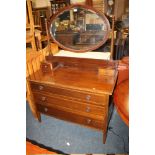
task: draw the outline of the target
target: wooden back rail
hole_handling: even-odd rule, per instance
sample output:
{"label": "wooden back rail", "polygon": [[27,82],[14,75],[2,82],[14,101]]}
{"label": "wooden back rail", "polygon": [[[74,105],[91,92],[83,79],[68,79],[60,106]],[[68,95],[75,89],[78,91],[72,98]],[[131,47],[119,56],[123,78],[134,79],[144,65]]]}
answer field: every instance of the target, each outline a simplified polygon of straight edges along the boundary
{"label": "wooden back rail", "polygon": [[112,28],[111,33],[111,42],[110,51],[111,55],[110,53],[110,59],[113,59],[114,47],[114,30],[115,24],[114,26],[115,20],[115,16],[110,17],[112,18],[112,23],[111,30]]}
{"label": "wooden back rail", "polygon": [[67,57],[67,60],[66,57],[58,56],[47,56],[46,59],[47,61],[52,63],[53,64],[59,64],[65,66],[75,67],[91,69],[92,68],[98,69],[99,68],[103,68],[116,69],[118,67],[118,63],[117,61],[109,60],[101,60],[95,59],[79,58]]}

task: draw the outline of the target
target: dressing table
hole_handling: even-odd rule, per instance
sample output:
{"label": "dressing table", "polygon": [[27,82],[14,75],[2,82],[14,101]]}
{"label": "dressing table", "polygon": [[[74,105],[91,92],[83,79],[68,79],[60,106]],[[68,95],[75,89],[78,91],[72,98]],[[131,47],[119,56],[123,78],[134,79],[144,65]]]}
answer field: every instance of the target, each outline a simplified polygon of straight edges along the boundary
{"label": "dressing table", "polygon": [[[40,113],[75,123],[88,127],[100,130],[103,132],[103,143],[105,143],[106,139],[108,121],[109,99],[113,92],[116,83],[118,71],[117,70],[117,63],[109,58],[111,53],[91,52],[91,51],[96,49],[105,43],[109,36],[111,30],[109,22],[105,16],[91,7],[82,5],[72,5],[61,9],[58,13],[54,15],[49,24],[49,32],[50,36],[59,47],[64,48],[60,52],[55,55],[51,54],[48,56],[46,56],[46,60],[41,64],[41,68],[28,77],[31,92],[38,115],[40,121]],[[61,39],[57,39],[57,34],[62,32],[62,34],[70,32],[72,34],[76,32],[78,35],[75,41],[70,44],[61,41]],[[78,15],[82,13],[88,17],[87,24],[85,20],[83,25],[78,26]],[[85,34],[92,33],[86,41],[84,41],[79,44],[79,38]],[[93,26],[94,23],[100,25],[100,29],[93,29],[91,30],[86,28],[90,24]],[[60,31],[59,26],[63,23],[67,23],[64,29]],[[101,32],[104,32],[102,36],[95,35]],[[94,43],[90,42],[94,39],[91,38],[95,38]],[[82,52],[83,57],[78,53]],[[67,14],[67,16],[63,16],[63,14]],[[68,37],[66,34],[66,41]],[[70,54],[74,52],[74,54]]]}

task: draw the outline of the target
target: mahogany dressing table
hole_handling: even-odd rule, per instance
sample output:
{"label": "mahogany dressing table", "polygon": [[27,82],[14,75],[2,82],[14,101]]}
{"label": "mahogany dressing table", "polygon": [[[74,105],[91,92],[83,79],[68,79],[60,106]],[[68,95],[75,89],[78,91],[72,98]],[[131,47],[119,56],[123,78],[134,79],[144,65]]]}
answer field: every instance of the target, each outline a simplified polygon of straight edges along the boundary
{"label": "mahogany dressing table", "polygon": [[[105,60],[101,57],[100,59],[90,58],[82,58],[62,56],[57,56],[52,54],[46,57],[46,61],[41,64],[41,68],[32,75],[29,76],[28,80],[30,85],[32,96],[34,100],[39,119],[40,119],[40,113],[75,123],[88,127],[100,130],[103,132],[103,143],[105,143],[106,139],[108,121],[109,99],[113,93],[117,78],[117,62],[110,60]],[[91,7],[82,5],[72,5],[64,8],[54,15],[49,25],[49,31],[50,35],[54,41],[62,48],[69,51],[76,52],[87,52],[95,49],[105,43],[111,31],[109,23],[106,17],[102,14],[95,10]],[[68,23],[65,29],[66,32],[76,32],[83,34],[91,31],[91,34],[96,33],[100,33],[100,31],[104,31],[104,34],[102,38],[100,37],[95,40],[97,40],[96,44],[91,44],[88,39],[85,43],[79,45],[79,44],[75,42],[71,45],[66,45],[56,40],[56,32],[58,28],[64,22]],[[96,23],[100,25],[101,29],[97,30],[87,30],[86,25],[80,29],[77,25],[78,15],[82,13],[89,15],[90,19],[87,19],[87,23],[84,20],[85,24],[91,24]],[[65,18],[63,15],[64,11],[68,13],[69,17]],[[91,37],[95,38],[96,35]],[[64,29],[62,33],[64,34]],[[67,34],[66,39],[67,41]]]}

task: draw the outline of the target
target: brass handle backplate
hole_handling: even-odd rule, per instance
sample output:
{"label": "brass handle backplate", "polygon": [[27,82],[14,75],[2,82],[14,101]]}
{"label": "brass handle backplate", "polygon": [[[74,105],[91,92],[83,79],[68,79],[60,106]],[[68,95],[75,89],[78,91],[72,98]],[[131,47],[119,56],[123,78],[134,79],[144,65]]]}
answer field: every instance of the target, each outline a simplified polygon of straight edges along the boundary
{"label": "brass handle backplate", "polygon": [[44,108],[44,111],[47,112],[48,110],[48,108]]}
{"label": "brass handle backplate", "polygon": [[43,86],[39,86],[39,90],[43,90],[44,87]]}
{"label": "brass handle backplate", "polygon": [[90,107],[86,107],[86,112],[90,112]]}
{"label": "brass handle backplate", "polygon": [[90,94],[89,96],[88,94],[86,97],[86,101],[87,99],[89,101],[91,98]]}
{"label": "brass handle backplate", "polygon": [[46,99],[46,97],[42,96],[41,99],[43,101],[47,100]]}
{"label": "brass handle backplate", "polygon": [[87,119],[87,124],[90,124],[92,120],[91,119]]}

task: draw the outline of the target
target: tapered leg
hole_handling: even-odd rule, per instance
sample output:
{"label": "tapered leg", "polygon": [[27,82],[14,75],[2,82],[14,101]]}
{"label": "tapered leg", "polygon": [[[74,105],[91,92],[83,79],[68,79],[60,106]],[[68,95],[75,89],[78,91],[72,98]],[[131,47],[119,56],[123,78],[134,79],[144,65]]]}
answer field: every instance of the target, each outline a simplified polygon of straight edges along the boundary
{"label": "tapered leg", "polygon": [[105,133],[103,130],[103,144],[105,144],[107,136],[107,130]]}
{"label": "tapered leg", "polygon": [[[108,109],[107,112],[105,118],[105,123],[103,129],[103,144],[105,144],[107,136],[107,131],[108,117]],[[109,108],[105,108],[107,109]]]}
{"label": "tapered leg", "polygon": [[37,112],[37,119],[41,124],[41,116],[40,112]]}

